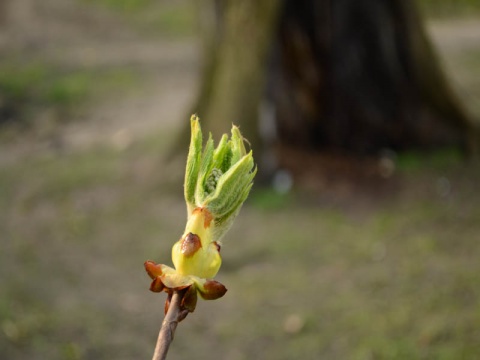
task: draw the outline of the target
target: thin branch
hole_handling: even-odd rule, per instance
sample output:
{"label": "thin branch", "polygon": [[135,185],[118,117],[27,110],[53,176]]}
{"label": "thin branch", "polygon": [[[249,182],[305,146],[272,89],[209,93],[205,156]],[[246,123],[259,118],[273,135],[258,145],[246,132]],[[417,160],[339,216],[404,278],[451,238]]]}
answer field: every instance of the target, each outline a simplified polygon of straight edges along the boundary
{"label": "thin branch", "polygon": [[174,291],[170,303],[169,308],[166,314],[161,327],[158,337],[154,353],[152,360],[165,360],[168,352],[169,347],[174,338],[175,331],[178,324],[185,316],[185,315],[180,308],[181,301],[184,295],[184,291],[182,290],[180,291]]}

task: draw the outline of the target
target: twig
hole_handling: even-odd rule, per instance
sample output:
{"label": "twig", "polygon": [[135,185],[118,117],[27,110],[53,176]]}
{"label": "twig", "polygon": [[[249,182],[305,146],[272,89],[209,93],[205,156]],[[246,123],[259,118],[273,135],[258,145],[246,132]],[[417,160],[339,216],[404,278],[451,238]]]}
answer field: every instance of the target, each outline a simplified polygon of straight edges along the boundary
{"label": "twig", "polygon": [[181,301],[185,292],[182,290],[180,291],[174,291],[171,299],[169,307],[161,326],[158,337],[154,353],[152,360],[165,360],[167,355],[168,351],[170,345],[173,340],[176,328],[178,324],[185,316],[180,308]]}

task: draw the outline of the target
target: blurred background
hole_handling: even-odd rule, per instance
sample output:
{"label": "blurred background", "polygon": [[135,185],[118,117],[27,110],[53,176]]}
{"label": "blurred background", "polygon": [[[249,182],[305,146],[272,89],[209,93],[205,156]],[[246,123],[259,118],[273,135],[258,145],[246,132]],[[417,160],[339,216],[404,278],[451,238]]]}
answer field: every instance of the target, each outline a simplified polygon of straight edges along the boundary
{"label": "blurred background", "polygon": [[477,359],[480,353],[480,169],[478,165],[480,109],[480,2],[473,0],[264,1],[178,0],[0,0],[0,359],[150,359],[162,319],[165,295],[148,292],[150,281],[142,265],[146,259],[171,265],[170,248],[184,230],[186,217],[182,179],[187,149],[189,116],[196,111],[205,130],[217,137],[236,122],[251,143],[260,171],[252,193],[222,246],[223,266],[217,278],[230,289],[224,298],[213,302],[202,301],[178,328],[169,359]]}

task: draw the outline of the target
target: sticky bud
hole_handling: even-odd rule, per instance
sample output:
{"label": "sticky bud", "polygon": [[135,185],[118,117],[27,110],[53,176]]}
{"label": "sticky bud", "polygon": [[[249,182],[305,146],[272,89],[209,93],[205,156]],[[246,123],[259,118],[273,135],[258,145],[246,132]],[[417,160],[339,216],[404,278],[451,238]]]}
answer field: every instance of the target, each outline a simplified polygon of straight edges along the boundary
{"label": "sticky bud", "polygon": [[257,170],[253,158],[252,151],[246,152],[243,138],[238,127],[232,126],[230,137],[225,133],[215,148],[211,133],[204,146],[199,119],[195,114],[190,118],[191,136],[184,181],[184,192],[187,208],[187,223],[182,237],[172,246],[172,259],[175,269],[168,266],[150,261],[145,262],[145,268],[152,281],[150,289],[155,292],[165,291],[169,295],[165,305],[167,310],[174,291],[184,291],[181,307],[182,312],[194,312],[197,300],[197,292],[204,300],[213,300],[222,297],[227,291],[224,285],[212,279],[216,276],[222,262],[220,254],[220,241],[233,223],[249,193]]}

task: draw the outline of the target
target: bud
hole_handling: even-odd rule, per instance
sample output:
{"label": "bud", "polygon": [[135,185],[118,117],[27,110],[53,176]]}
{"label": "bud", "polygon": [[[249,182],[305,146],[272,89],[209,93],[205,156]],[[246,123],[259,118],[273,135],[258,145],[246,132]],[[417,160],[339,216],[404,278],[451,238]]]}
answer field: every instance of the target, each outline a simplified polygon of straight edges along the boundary
{"label": "bud", "polygon": [[[174,246],[172,250],[172,259],[178,273],[193,275],[203,278],[211,278],[215,276],[221,266],[220,245],[220,240],[230,227],[247,197],[252,186],[252,182],[256,172],[251,151],[247,153],[244,144],[244,140],[237,126],[232,126],[230,140],[225,133],[215,149],[211,135],[202,150],[202,134],[198,116],[194,115],[191,118],[191,140],[187,162],[184,189],[185,198],[187,205],[188,218],[185,231],[181,238]],[[192,243],[194,235],[199,240],[194,247]]]}
{"label": "bud", "polygon": [[211,280],[217,273],[221,265],[220,240],[228,230],[239,212],[251,189],[256,171],[251,150],[247,153],[244,144],[244,139],[236,126],[232,126],[230,138],[224,133],[216,149],[210,133],[204,149],[199,118],[194,114],[191,118],[191,138],[185,174],[184,191],[188,216],[185,230],[179,241],[175,243],[172,249],[172,261],[176,269],[149,261],[145,262],[145,269],[153,280],[150,289],[155,292],[165,291],[170,294],[175,290],[189,288],[182,302],[182,307],[191,313],[195,308],[197,293],[206,300],[216,299],[224,295],[227,290],[221,283]]}

